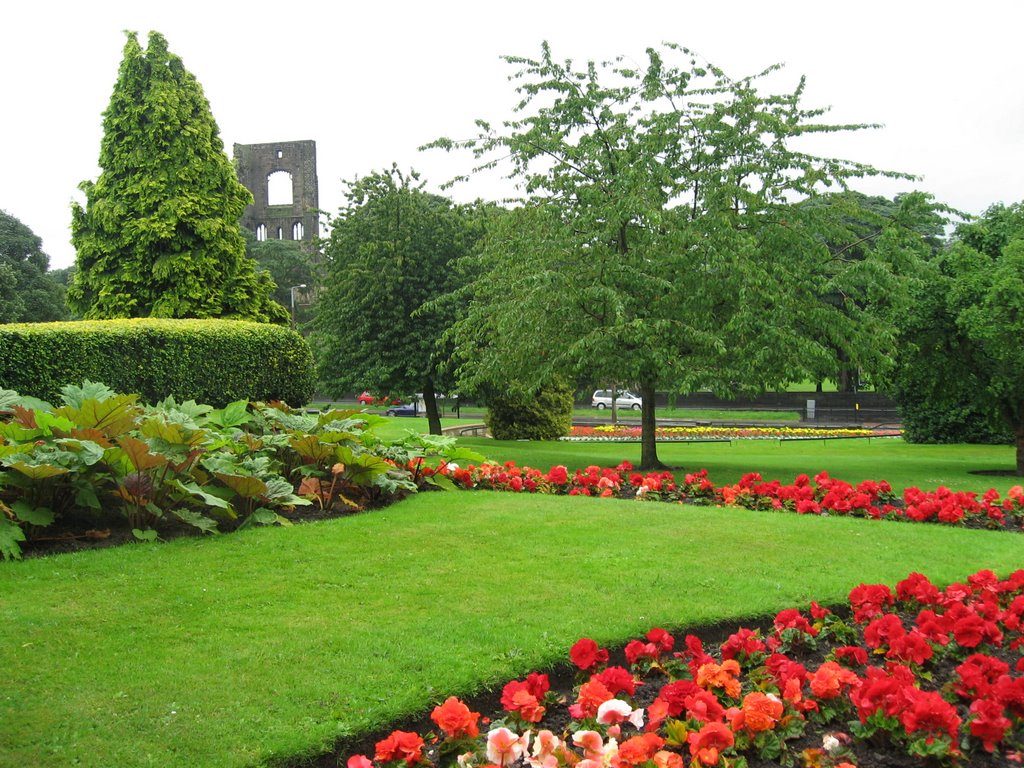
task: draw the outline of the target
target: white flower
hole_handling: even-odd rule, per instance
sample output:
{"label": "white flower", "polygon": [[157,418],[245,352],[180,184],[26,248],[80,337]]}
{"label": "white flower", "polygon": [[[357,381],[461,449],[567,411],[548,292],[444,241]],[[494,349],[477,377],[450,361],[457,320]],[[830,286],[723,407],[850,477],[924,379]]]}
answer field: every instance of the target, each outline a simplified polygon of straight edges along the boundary
{"label": "white flower", "polygon": [[840,744],[839,740],[830,734],[826,734],[823,738],[822,746],[825,751],[831,754],[840,748]]}
{"label": "white flower", "polygon": [[598,708],[597,721],[603,724],[618,724],[627,720],[639,729],[643,727],[644,721],[644,714],[642,709],[633,710],[627,702],[615,698],[602,703]]}

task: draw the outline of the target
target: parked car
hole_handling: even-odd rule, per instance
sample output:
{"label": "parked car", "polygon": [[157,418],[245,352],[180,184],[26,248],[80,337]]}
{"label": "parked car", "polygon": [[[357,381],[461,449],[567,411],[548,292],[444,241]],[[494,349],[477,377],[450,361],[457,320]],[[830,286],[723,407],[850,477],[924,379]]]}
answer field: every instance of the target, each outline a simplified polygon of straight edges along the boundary
{"label": "parked car", "polygon": [[402,401],[395,399],[391,399],[390,401],[385,397],[380,397],[372,395],[368,390],[364,390],[357,398],[357,401],[361,404],[365,405],[382,404],[386,402],[393,405],[398,405]]}
{"label": "parked car", "polygon": [[386,415],[389,416],[403,416],[414,417],[419,415],[418,409],[416,403],[399,403],[401,404],[387,406]]}
{"label": "parked car", "polygon": [[[616,407],[622,409],[642,410],[642,398],[634,394],[627,390],[622,390],[617,393],[615,400]],[[592,400],[592,407],[600,409],[610,408],[612,404],[612,392],[609,390],[598,390],[593,393]]]}

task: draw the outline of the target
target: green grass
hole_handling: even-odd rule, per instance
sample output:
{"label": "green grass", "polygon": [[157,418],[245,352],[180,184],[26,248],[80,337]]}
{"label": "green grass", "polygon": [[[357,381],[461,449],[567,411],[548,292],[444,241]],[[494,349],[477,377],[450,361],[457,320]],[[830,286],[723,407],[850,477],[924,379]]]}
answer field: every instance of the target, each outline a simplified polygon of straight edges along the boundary
{"label": "green grass", "polygon": [[[682,468],[677,475],[703,468],[708,469],[711,480],[720,485],[734,483],[745,473],[757,470],[766,478],[791,482],[798,473],[827,471],[834,477],[853,483],[867,479],[888,481],[898,490],[914,485],[930,491],[941,485],[957,490],[983,491],[993,487],[1003,493],[1012,486],[1021,483],[1021,478],[972,475],[972,470],[1011,470],[1015,467],[1014,446],[962,445],[917,445],[893,437],[850,440],[778,441],[735,440],[730,443],[659,443],[658,450],[659,459],[669,466]],[[639,443],[512,442],[463,437],[462,442],[496,461],[514,460],[518,464],[547,469],[560,463],[572,469],[590,465],[615,466],[625,459],[637,464],[640,457]]]}
{"label": "green grass", "polygon": [[371,514],[284,529],[258,529],[205,540],[184,540],[0,564],[0,724],[0,766],[249,766],[323,749],[337,737],[381,726],[450,694],[463,694],[549,664],[583,634],[604,642],[620,641],[657,625],[673,628],[767,614],[812,600],[839,602],[860,581],[893,583],[915,569],[945,584],[986,566],[1004,574],[1020,565],[1021,538],[1013,534],[929,526],[622,501],[477,493],[434,493]]}

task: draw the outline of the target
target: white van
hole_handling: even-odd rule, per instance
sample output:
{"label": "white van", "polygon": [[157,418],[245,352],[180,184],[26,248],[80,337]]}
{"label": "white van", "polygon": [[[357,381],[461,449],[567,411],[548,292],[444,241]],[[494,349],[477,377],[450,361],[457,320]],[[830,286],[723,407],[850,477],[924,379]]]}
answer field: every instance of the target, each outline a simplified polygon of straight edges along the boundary
{"label": "white van", "polygon": [[[617,408],[622,409],[642,410],[642,398],[626,390],[618,391],[615,401]],[[592,402],[592,407],[599,409],[611,408],[612,402],[612,392],[609,390],[598,390],[593,393]]]}

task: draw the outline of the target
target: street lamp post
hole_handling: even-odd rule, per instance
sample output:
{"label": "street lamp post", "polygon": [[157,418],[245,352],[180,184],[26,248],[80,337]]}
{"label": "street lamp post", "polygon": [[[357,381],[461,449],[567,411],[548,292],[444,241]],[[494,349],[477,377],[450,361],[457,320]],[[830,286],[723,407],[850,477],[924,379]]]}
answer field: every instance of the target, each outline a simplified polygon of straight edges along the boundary
{"label": "street lamp post", "polygon": [[291,318],[291,323],[292,329],[296,329],[297,325],[296,318],[296,308],[295,291],[298,289],[304,289],[308,286],[304,284],[290,286]]}

